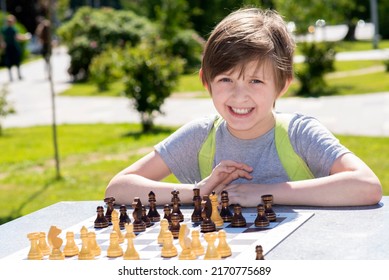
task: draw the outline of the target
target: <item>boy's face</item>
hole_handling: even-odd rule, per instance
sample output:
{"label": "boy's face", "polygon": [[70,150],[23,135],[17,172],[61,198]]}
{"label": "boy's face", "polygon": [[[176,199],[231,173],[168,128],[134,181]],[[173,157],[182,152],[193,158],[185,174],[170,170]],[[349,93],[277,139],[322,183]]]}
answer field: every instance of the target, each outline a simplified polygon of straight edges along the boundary
{"label": "boy's face", "polygon": [[268,63],[259,63],[255,60],[245,65],[243,72],[240,67],[218,75],[212,80],[209,88],[212,90],[212,97],[214,105],[219,114],[226,120],[230,132],[236,137],[242,139],[252,139],[260,136],[264,134],[274,126],[275,122],[273,114],[273,105],[278,96],[284,93],[289,85],[289,81],[282,92],[277,91],[274,79],[272,66]]}

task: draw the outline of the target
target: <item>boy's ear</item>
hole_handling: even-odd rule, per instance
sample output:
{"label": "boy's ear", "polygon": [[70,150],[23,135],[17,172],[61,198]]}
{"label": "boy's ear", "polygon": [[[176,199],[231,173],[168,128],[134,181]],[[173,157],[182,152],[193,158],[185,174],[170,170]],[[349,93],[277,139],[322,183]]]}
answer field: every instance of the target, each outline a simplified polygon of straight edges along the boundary
{"label": "boy's ear", "polygon": [[286,81],[284,86],[280,93],[279,92],[278,98],[282,97],[287,91],[293,79],[291,78]]}
{"label": "boy's ear", "polygon": [[203,79],[203,72],[202,68],[200,68],[199,73],[199,77],[204,87],[208,90],[208,85]]}

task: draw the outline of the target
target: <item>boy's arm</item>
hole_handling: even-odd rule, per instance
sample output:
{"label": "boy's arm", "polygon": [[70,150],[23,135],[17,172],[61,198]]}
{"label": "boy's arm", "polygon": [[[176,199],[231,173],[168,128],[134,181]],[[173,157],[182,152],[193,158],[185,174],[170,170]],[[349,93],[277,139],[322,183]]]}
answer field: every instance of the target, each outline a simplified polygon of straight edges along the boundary
{"label": "boy's arm", "polygon": [[174,189],[180,191],[179,196],[182,203],[192,203],[193,195],[193,185],[189,184],[166,183],[160,181],[172,173],[169,168],[157,152],[153,151],[125,169],[120,172],[112,178],[107,187],[105,193],[105,197],[115,197],[115,202],[118,204],[132,204],[134,197],[139,197],[143,204],[147,206],[148,200],[148,195],[151,190],[156,194],[157,205],[162,205],[171,202],[172,192]]}
{"label": "boy's arm", "polygon": [[[361,160],[356,156],[351,153],[347,153],[338,158],[334,163],[331,169],[331,175],[324,177],[309,180],[271,184],[252,184],[230,185],[223,188],[229,192],[230,203],[239,203],[243,206],[254,207],[261,202],[260,196],[268,193],[273,195],[275,204],[301,205],[322,206],[343,206],[372,205],[378,203],[382,197],[382,188],[379,180],[372,170]],[[220,192],[223,187],[221,186],[214,191]]]}

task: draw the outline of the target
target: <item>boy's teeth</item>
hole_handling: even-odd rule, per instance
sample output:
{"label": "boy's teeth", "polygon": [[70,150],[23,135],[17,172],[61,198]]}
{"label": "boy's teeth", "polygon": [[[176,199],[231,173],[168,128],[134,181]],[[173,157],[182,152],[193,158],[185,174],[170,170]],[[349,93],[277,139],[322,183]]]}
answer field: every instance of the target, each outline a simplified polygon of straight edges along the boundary
{"label": "boy's teeth", "polygon": [[248,114],[251,110],[252,109],[246,108],[235,108],[231,107],[234,113],[239,114]]}

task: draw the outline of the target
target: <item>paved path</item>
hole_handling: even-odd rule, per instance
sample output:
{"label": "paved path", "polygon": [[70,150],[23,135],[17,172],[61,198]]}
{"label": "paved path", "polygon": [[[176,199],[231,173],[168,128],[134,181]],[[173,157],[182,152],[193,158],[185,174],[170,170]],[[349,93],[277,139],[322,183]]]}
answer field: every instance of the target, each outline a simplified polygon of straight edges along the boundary
{"label": "paved path", "polygon": [[[339,96],[315,98],[283,98],[278,101],[276,109],[287,112],[300,112],[316,117],[334,133],[361,135],[389,136],[389,92],[341,97]],[[0,71],[0,85],[8,84],[9,92],[8,100],[13,103],[17,113],[9,116],[3,121],[3,127],[18,127],[38,125],[47,125],[52,123],[51,107],[50,86],[45,78],[43,61],[39,60],[22,66],[23,80],[8,83],[8,75],[6,71]],[[57,112],[56,116],[58,124],[71,123],[100,123],[139,122],[139,115],[131,106],[129,99],[113,97],[74,97],[56,96],[56,102]],[[211,100],[197,98],[169,98],[164,104],[163,109],[166,115],[157,117],[156,124],[181,125],[195,118],[210,114],[215,112]],[[55,83],[54,90],[58,93],[68,88],[70,79],[66,71],[69,64],[69,58],[64,50],[60,49],[54,53],[53,58],[54,71],[53,75]],[[370,52],[377,56],[376,52]]]}

